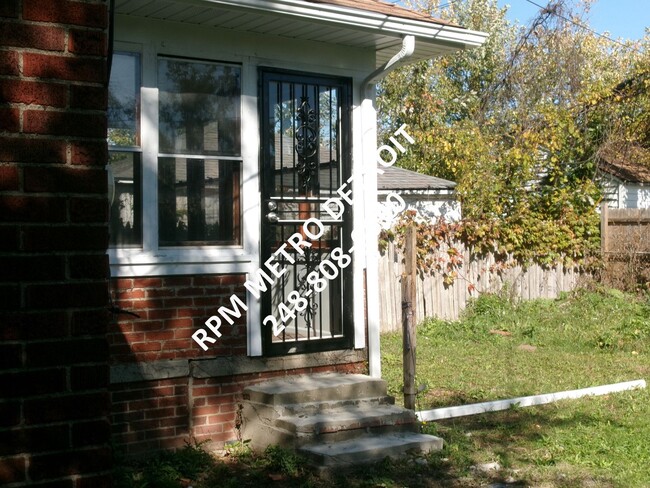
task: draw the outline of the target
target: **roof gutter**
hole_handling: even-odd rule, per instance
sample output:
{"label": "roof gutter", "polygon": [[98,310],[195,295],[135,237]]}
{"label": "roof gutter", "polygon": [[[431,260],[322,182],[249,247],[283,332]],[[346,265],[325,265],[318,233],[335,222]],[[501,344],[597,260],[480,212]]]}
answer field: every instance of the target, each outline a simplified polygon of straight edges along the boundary
{"label": "roof gutter", "polygon": [[[363,150],[362,175],[362,183],[364,190],[364,221],[366,280],[366,296],[369,301],[366,309],[369,374],[373,377],[381,377],[380,329],[379,305],[375,303],[379,296],[378,254],[376,206],[376,192],[366,190],[377,187],[376,160],[376,129],[374,124],[369,128],[365,122],[369,114],[362,117]],[[360,88],[361,92],[362,110],[367,110],[373,114],[375,113],[372,104],[373,95],[372,91],[376,83],[411,57],[415,50],[415,36],[407,35],[402,38],[402,48],[390,60],[381,67],[370,74],[362,83]],[[355,329],[355,340],[358,335]]]}

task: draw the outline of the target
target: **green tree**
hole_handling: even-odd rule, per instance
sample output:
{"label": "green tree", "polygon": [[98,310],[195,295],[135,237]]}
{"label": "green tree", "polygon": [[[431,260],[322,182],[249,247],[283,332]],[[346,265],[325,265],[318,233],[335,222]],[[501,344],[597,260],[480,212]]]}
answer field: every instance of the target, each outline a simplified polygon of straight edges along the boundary
{"label": "green tree", "polygon": [[378,106],[381,117],[380,128],[388,132],[397,124],[406,123],[417,144],[400,163],[407,168],[456,181],[463,207],[464,223],[458,231],[467,242],[480,249],[511,253],[520,262],[583,262],[599,245],[597,206],[600,194],[595,178],[598,151],[613,129],[613,111],[603,102],[625,75],[633,73],[638,56],[632,46],[613,43],[584,28],[591,0],[585,0],[570,10],[562,0],[553,1],[526,27],[510,24],[505,17],[506,9],[498,7],[496,0],[458,0],[439,10],[437,0],[411,2],[414,7],[472,29],[488,32],[490,36],[482,47],[400,69],[387,77],[378,91]]}

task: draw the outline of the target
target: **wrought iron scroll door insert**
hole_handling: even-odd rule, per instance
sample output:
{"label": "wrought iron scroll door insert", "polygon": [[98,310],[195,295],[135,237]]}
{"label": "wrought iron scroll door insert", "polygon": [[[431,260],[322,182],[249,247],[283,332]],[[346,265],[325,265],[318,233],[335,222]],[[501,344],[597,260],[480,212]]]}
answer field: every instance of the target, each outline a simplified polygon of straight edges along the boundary
{"label": "wrought iron scroll door insert", "polygon": [[[351,248],[350,231],[352,209],[346,205],[344,215],[335,219],[321,209],[321,204],[333,197],[339,197],[336,192],[349,177],[351,168],[350,81],[345,78],[307,75],[263,68],[260,72],[262,149],[261,160],[262,190],[262,257],[264,262],[275,253],[278,264],[287,271],[262,298],[262,317],[273,315],[280,326],[275,329],[268,323],[263,326],[264,350],[267,356],[351,348],[353,336],[351,299],[352,265],[342,267],[330,254],[336,248],[347,249]],[[311,240],[305,235],[304,223],[309,219],[317,219],[325,229],[319,240]],[[287,245],[285,253],[276,253],[280,246],[298,232],[312,244],[296,249]],[[317,272],[321,284],[307,277]],[[318,229],[309,227],[316,234]]]}

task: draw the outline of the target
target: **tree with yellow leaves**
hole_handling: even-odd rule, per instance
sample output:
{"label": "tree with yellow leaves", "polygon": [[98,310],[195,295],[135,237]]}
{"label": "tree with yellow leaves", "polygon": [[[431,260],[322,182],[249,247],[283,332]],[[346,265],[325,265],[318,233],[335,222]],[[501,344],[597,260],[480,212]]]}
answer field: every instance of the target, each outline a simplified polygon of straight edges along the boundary
{"label": "tree with yellow leaves", "polygon": [[490,36],[482,47],[400,69],[390,75],[381,85],[378,94],[380,126],[388,132],[392,126],[406,123],[417,142],[400,162],[406,168],[456,181],[465,219],[456,233],[476,249],[503,252],[523,263],[534,261],[545,265],[559,262],[583,264],[599,247],[599,220],[596,210],[601,195],[595,178],[600,150],[615,132],[625,132],[627,137],[648,137],[648,111],[641,113],[629,103],[616,102],[615,88],[622,80],[648,72],[642,48],[631,43],[613,42],[584,27],[591,0],[585,0],[571,10],[563,0],[553,0],[525,27],[511,24],[505,19],[506,9],[498,7],[496,0],[457,0],[439,10],[437,0],[411,1],[411,6],[472,29],[488,32]]}

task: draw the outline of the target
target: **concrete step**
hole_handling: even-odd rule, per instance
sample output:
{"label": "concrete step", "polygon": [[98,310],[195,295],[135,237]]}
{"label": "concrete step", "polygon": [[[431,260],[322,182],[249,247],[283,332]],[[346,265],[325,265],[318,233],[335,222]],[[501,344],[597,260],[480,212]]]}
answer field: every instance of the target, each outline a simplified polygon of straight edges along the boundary
{"label": "concrete step", "polygon": [[408,432],[399,432],[379,435],[365,434],[349,440],[330,443],[309,444],[299,448],[299,452],[310,458],[313,463],[325,468],[333,466],[340,467],[376,462],[388,457],[399,457],[409,452],[428,452],[442,449],[443,441],[437,437],[423,434]]}
{"label": "concrete step", "polygon": [[289,378],[281,378],[249,387],[244,390],[244,399],[252,402],[270,405],[281,405],[320,402],[354,400],[362,398],[383,397],[387,395],[386,384],[384,380],[356,374],[348,374],[325,373]]}
{"label": "concrete step", "polygon": [[282,415],[296,415],[313,414],[327,412],[335,409],[346,408],[356,406],[371,406],[376,407],[384,405],[395,405],[395,397],[387,396],[370,397],[341,400],[318,401],[303,403],[289,404],[273,406],[276,408],[281,407],[282,411]]}
{"label": "concrete step", "polygon": [[280,445],[294,449],[309,443],[322,442],[332,442],[350,439],[364,433],[400,432],[404,431],[419,432],[419,425],[412,412],[392,405],[380,405],[367,403],[343,408],[336,408],[313,413],[301,413],[290,414],[282,412],[282,406],[272,406],[248,402],[244,402],[242,436],[251,441],[251,448],[262,450],[272,444]]}
{"label": "concrete step", "polygon": [[311,436],[353,430],[374,428],[386,426],[411,425],[417,422],[414,412],[392,405],[355,404],[350,406],[335,408],[314,413],[307,413],[283,415],[274,422],[277,427],[298,436]]}
{"label": "concrete step", "polygon": [[312,463],[326,471],[333,467],[373,462],[388,456],[397,457],[411,450],[425,452],[442,448],[442,439],[418,433],[420,425],[413,411],[394,405],[394,398],[387,395],[386,381],[366,376],[328,373],[277,379],[248,387],[244,391],[242,436],[251,442],[252,448],[261,450],[272,444],[278,444],[298,450],[309,457]]}
{"label": "concrete step", "polygon": [[330,412],[337,409],[354,407],[355,406],[372,407],[376,408],[380,406],[395,404],[395,398],[387,395],[386,396],[341,400],[317,401],[304,403],[284,404],[270,404],[254,402],[247,400],[246,404],[254,407],[257,414],[266,417],[297,416]]}

